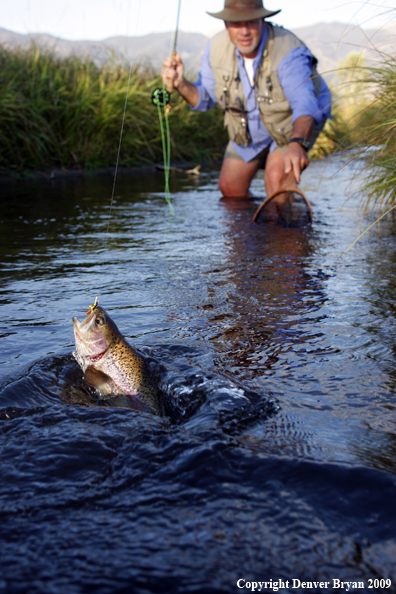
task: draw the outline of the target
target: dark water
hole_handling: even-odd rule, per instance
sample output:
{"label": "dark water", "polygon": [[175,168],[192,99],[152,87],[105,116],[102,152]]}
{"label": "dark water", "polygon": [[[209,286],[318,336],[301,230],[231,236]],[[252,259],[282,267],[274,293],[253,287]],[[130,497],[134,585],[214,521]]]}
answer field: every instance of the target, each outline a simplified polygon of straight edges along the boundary
{"label": "dark water", "polygon": [[[285,228],[272,223],[253,225],[251,219],[260,198],[249,204],[219,202],[215,171],[195,180],[181,174],[171,180],[176,216],[172,220],[162,194],[162,174],[119,178],[109,233],[106,237],[112,179],[105,178],[23,183],[1,187],[0,240],[1,250],[0,321],[0,592],[45,593],[248,592],[236,583],[285,580],[281,592],[302,592],[291,580],[331,582],[305,591],[343,592],[331,580],[363,582],[365,591],[396,592],[396,296],[396,237],[391,224],[365,237],[336,264],[336,258],[356,238],[356,200],[351,194],[356,167],[333,164],[314,163],[304,175],[302,187],[313,203],[314,223],[311,228]],[[73,347],[72,316],[81,317],[97,295],[130,342],[163,365],[158,373],[162,389],[173,402],[175,414],[162,418],[96,401],[85,387],[71,354]],[[253,187],[262,198],[262,182],[257,178]]]}

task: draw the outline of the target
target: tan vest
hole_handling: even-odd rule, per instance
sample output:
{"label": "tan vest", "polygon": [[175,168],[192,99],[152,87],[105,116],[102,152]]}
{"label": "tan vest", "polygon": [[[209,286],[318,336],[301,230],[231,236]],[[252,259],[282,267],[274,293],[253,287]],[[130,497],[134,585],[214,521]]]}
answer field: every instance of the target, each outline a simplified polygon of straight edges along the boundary
{"label": "tan vest", "polygon": [[[267,38],[263,52],[262,62],[257,71],[255,83],[255,92],[262,123],[278,146],[285,146],[291,138],[292,130],[292,110],[279,81],[277,72],[280,63],[292,49],[307,46],[293,34],[281,27],[266,22],[267,32]],[[211,38],[210,62],[216,83],[215,92],[218,102],[224,113],[224,124],[228,131],[230,139],[242,146],[248,146],[251,142],[248,127],[245,99],[241,82],[239,77],[238,64],[235,52],[235,47],[230,40],[228,31],[225,30]],[[316,70],[317,61],[314,56],[312,71],[312,79],[317,97],[320,92],[322,81]]]}

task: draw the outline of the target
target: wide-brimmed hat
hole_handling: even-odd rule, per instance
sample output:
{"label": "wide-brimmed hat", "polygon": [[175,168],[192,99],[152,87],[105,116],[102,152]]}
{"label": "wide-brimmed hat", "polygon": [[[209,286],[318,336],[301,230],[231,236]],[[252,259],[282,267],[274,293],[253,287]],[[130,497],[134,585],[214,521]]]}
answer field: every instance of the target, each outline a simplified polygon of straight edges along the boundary
{"label": "wide-brimmed hat", "polygon": [[226,21],[234,22],[247,21],[273,16],[277,14],[282,10],[272,11],[266,10],[263,5],[263,0],[225,0],[224,4],[224,8],[221,12],[215,13],[206,12],[211,16]]}

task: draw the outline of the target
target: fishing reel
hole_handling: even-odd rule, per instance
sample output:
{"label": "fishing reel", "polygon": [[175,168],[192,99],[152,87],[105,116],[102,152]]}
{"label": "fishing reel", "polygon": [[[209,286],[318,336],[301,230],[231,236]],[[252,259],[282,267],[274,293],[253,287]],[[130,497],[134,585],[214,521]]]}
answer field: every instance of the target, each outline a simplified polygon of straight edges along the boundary
{"label": "fishing reel", "polygon": [[157,106],[162,107],[164,107],[170,104],[170,96],[169,92],[165,89],[161,88],[158,88],[153,91],[152,96],[152,103]]}

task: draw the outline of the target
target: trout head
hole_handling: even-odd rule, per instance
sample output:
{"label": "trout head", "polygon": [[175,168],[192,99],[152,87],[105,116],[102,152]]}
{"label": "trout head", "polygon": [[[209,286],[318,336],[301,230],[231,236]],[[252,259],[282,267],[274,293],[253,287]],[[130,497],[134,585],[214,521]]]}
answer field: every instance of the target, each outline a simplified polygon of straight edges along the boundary
{"label": "trout head", "polygon": [[158,387],[143,357],[126,342],[115,324],[105,310],[97,305],[97,299],[94,305],[90,306],[82,323],[74,316],[73,321],[76,348],[73,355],[84,374],[84,379],[87,384],[95,389],[102,397],[127,396],[122,405],[139,410],[152,412],[161,416]]}
{"label": "trout head", "polygon": [[96,305],[88,311],[85,319],[81,323],[75,316],[73,319],[74,332],[76,349],[73,354],[80,366],[84,371],[90,366],[95,367],[99,367],[106,354],[120,334],[115,324],[104,309]]}

